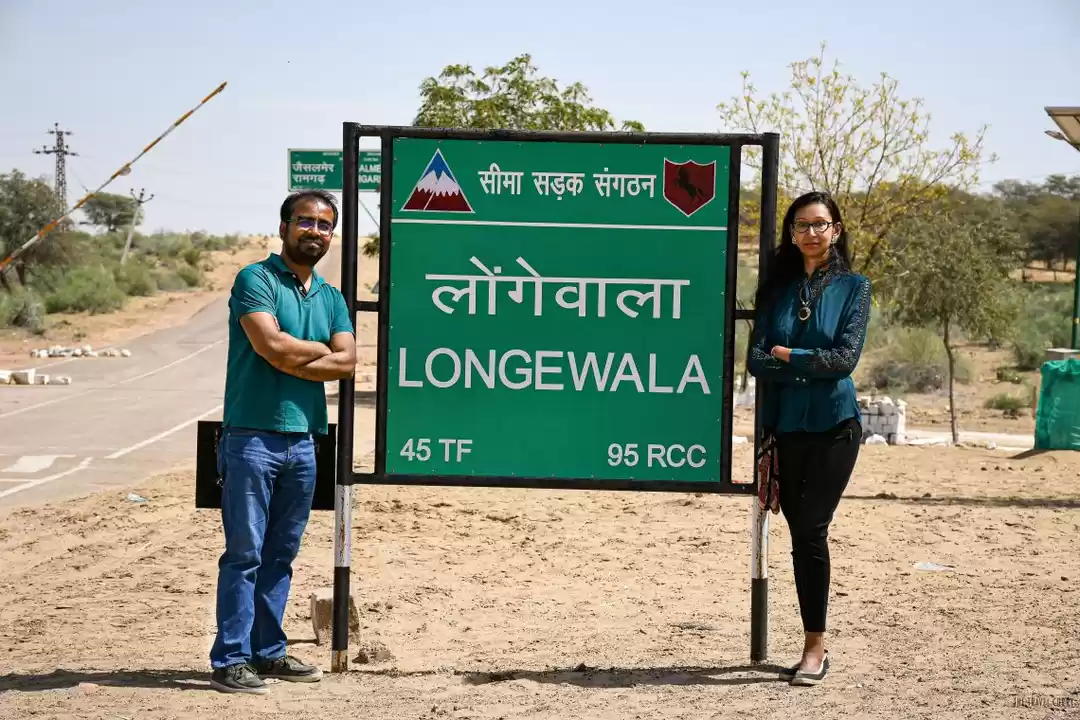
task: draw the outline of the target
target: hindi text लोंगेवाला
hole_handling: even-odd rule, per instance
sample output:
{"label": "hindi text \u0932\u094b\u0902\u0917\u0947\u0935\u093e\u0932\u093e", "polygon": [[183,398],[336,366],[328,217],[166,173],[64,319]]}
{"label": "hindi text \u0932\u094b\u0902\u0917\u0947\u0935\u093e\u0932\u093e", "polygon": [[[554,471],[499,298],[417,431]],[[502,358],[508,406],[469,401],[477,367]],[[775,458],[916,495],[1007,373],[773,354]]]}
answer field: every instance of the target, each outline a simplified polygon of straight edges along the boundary
{"label": "hindi text \u0932\u094b\u0902\u0917\u0947\u0935\u093e\u0932\u093e", "polygon": [[564,309],[577,310],[578,317],[586,317],[588,312],[586,291],[590,285],[596,285],[597,317],[607,317],[607,287],[633,285],[652,286],[648,292],[632,289],[621,290],[616,297],[616,305],[627,317],[639,317],[639,310],[627,306],[631,299],[640,310],[648,301],[652,303],[652,318],[659,319],[662,314],[662,292],[665,287],[672,287],[671,319],[679,320],[681,316],[681,289],[690,285],[690,281],[681,279],[640,278],[564,277],[543,277],[522,258],[518,256],[517,263],[526,270],[526,275],[502,275],[500,267],[489,269],[474,256],[469,261],[481,271],[480,275],[428,273],[424,279],[442,282],[464,282],[466,286],[441,285],[432,292],[432,302],[444,313],[453,314],[456,308],[447,304],[443,297],[448,295],[451,302],[458,303],[464,296],[468,298],[467,313],[475,316],[477,309],[477,284],[486,282],[488,286],[487,299],[487,315],[496,315],[498,283],[509,283],[515,286],[508,291],[509,298],[520,305],[524,300],[524,287],[527,282],[533,285],[533,314],[538,317],[543,315],[544,285],[561,285],[555,294],[555,303]]}

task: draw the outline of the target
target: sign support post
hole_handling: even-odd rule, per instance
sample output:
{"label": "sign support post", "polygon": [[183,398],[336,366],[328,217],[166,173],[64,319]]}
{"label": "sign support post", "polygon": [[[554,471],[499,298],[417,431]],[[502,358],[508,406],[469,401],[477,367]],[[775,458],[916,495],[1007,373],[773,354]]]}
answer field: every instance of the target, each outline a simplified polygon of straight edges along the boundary
{"label": "sign support post", "polygon": [[[767,659],[768,639],[768,555],[769,512],[755,496],[752,503],[751,530],[751,663],[762,663]],[[777,207],[777,188],[779,165],[779,136],[775,133],[768,133],[763,136],[762,167],[762,191],[758,262],[758,274],[760,284],[768,274],[776,237]],[[762,411],[766,390],[766,383],[760,382],[755,385],[755,436],[754,440],[755,474],[762,426]]]}
{"label": "sign support post", "polygon": [[[335,510],[335,559],[332,614],[332,672],[340,673],[348,670],[348,649],[352,507],[355,377],[350,377],[339,381]],[[357,165],[357,152],[345,152],[343,166],[343,206],[353,211],[342,213],[341,289],[354,330],[357,325],[358,219],[355,207],[359,200]],[[346,148],[355,146],[356,139],[347,126],[343,131],[343,143]]]}

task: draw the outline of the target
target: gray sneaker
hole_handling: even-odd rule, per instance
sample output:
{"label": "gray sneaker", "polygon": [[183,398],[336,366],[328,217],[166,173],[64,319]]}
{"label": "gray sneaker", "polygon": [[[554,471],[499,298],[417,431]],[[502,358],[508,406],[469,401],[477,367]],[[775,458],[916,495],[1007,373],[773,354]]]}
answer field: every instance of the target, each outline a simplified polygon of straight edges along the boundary
{"label": "gray sneaker", "polygon": [[238,663],[229,666],[214,669],[211,676],[210,685],[219,691],[231,693],[266,694],[269,690],[266,685],[252,667],[246,663]]}
{"label": "gray sneaker", "polygon": [[256,671],[262,678],[273,678],[285,681],[300,682],[318,682],[322,677],[322,672],[318,667],[306,664],[294,656],[287,655],[270,661],[261,662],[255,661],[254,666]]}

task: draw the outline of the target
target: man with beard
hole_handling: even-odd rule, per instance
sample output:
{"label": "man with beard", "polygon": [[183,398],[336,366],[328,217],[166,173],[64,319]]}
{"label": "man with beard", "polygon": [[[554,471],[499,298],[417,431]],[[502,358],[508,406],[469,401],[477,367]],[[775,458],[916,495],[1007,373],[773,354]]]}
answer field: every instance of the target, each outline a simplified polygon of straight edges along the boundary
{"label": "man with beard", "polygon": [[309,516],[316,480],[314,435],[329,432],[324,382],[352,376],[355,368],[355,344],[353,322],[342,294],[313,271],[316,264],[327,252],[339,217],[333,197],[326,192],[314,191],[291,194],[280,207],[281,252],[240,270],[230,295],[229,340],[222,435],[218,448],[218,470],[222,486],[222,518],[226,548],[219,561],[216,611],[218,632],[211,650],[211,685],[222,692],[266,693],[265,678],[306,682],[319,681],[322,671],[287,654],[282,621],[290,590],[292,568]]}

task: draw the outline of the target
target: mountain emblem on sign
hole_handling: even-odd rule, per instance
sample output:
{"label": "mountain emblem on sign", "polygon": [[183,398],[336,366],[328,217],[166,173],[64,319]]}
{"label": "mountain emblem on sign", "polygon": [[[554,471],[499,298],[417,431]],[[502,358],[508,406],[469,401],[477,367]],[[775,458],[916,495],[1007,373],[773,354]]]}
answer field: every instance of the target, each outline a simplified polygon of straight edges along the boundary
{"label": "mountain emblem on sign", "polygon": [[692,215],[710,202],[715,197],[716,161],[705,164],[690,161],[675,163],[665,158],[663,192],[664,198],[687,217]]}
{"label": "mountain emblem on sign", "polygon": [[461,212],[472,213],[473,209],[440,150],[438,148],[420,177],[402,210],[407,211],[450,212]]}

